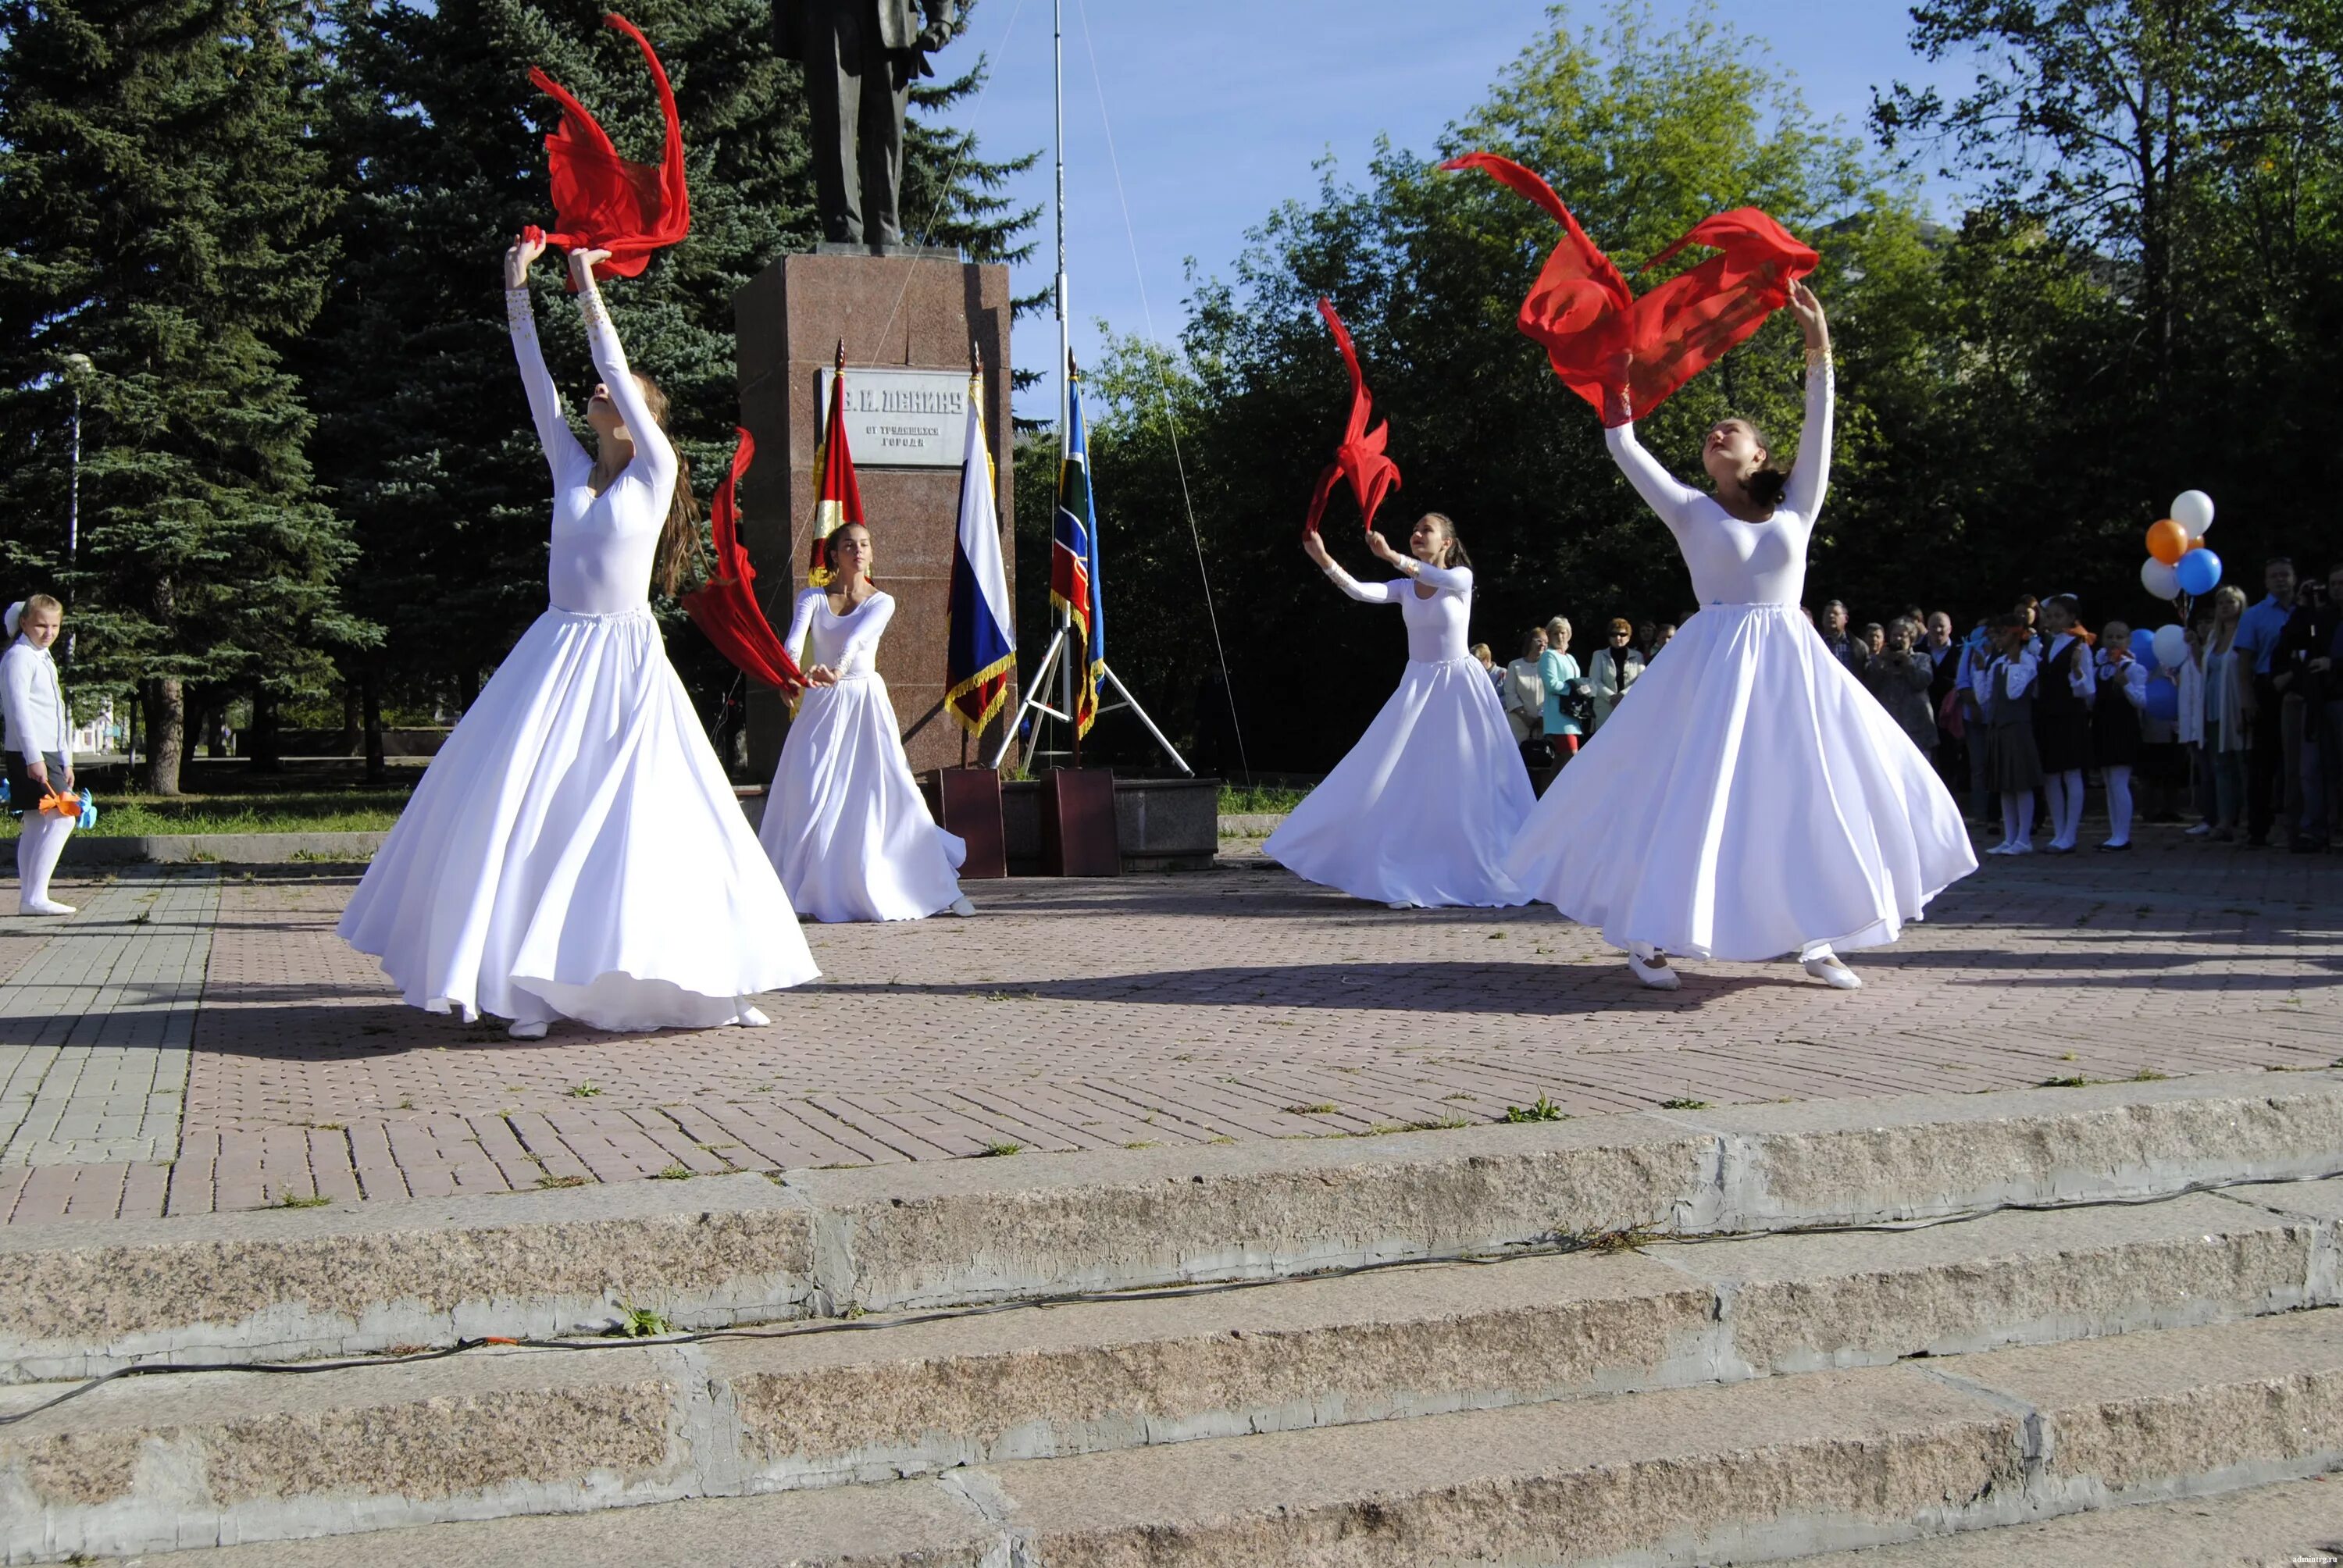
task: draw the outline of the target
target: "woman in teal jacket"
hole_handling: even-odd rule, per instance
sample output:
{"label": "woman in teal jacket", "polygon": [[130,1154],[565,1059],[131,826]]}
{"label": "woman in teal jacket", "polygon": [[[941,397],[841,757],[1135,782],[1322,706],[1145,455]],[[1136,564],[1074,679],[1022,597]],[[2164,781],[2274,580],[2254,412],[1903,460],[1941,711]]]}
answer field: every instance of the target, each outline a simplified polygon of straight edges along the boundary
{"label": "woman in teal jacket", "polygon": [[1581,724],[1564,710],[1564,699],[1583,678],[1580,667],[1569,651],[1572,636],[1571,622],[1558,615],[1546,624],[1547,648],[1540,662],[1546,694],[1542,719],[1544,736],[1552,742],[1558,760],[1575,753],[1581,741]]}

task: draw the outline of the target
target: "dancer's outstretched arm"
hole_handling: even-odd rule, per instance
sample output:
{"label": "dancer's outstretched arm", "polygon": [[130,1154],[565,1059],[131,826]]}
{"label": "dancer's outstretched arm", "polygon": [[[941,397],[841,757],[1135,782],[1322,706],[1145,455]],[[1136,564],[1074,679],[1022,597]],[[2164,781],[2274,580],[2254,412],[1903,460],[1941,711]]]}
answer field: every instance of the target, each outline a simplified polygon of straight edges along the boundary
{"label": "dancer's outstretched arm", "polygon": [[628,365],[626,355],[593,277],[593,264],[607,257],[607,251],[581,250],[569,253],[571,274],[577,284],[577,297],[587,330],[589,351],[611,402],[621,416],[636,454],[631,465],[658,493],[670,493],[678,470],[675,452]]}
{"label": "dancer's outstretched arm", "polygon": [[1336,586],[1350,598],[1363,603],[1392,604],[1399,602],[1393,590],[1397,585],[1390,583],[1361,583],[1334,561],[1317,535],[1309,534],[1304,537],[1303,549]]}
{"label": "dancer's outstretched arm", "polygon": [[558,394],[546,366],[535,325],[532,297],[528,286],[528,270],[547,246],[544,239],[523,237],[508,251],[504,266],[508,322],[517,362],[540,443],[557,486],[580,483],[592,464],[563,416]]}
{"label": "dancer's outstretched arm", "polygon": [[1632,421],[1605,428],[1605,443],[1614,461],[1633,487],[1673,533],[1683,528],[1692,515],[1691,508],[1702,497],[1701,493],[1680,483],[1639,444]]}
{"label": "dancer's outstretched arm", "polygon": [[1790,307],[1805,332],[1807,375],[1805,419],[1797,455],[1785,487],[1783,504],[1811,528],[1819,513],[1826,490],[1835,424],[1833,371],[1827,325],[1821,302],[1803,282],[1792,282]]}
{"label": "dancer's outstretched arm", "polygon": [[1403,575],[1439,590],[1469,594],[1473,579],[1470,568],[1441,568],[1399,553],[1380,532],[1370,530],[1368,537],[1370,551]]}

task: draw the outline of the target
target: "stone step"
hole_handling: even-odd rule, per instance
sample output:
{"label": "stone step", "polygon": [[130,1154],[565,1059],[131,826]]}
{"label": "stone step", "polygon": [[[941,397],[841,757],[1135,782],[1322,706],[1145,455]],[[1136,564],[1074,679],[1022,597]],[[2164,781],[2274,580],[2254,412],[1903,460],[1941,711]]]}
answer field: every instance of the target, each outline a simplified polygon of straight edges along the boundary
{"label": "stone step", "polygon": [[587,1568],[688,1561],[805,1568],[1429,1568],[1487,1562],[1545,1565],[1791,1561],[1820,1553],[2014,1526],[2089,1511],[2302,1479],[2343,1464],[2343,1312],[2312,1312],[2240,1323],[1990,1352],[1945,1364],[1924,1362],[963,1468],[930,1480],[383,1532],[363,1544],[312,1539],[190,1553],[173,1568],[337,1568],[356,1556],[380,1568],[553,1562]]}
{"label": "stone step", "polygon": [[83,1376],[142,1361],[284,1360],[565,1331],[632,1302],[691,1329],[1217,1280],[1279,1279],[1381,1261],[1464,1256],[1629,1231],[1695,1237],[1901,1221],[1991,1209],[2166,1195],[2197,1187],[2326,1176],[2343,1167],[2343,1072],[2232,1074],[2093,1087],[1676,1111],[1407,1134],[739,1175],[358,1207],[0,1228],[0,1383]]}
{"label": "stone step", "polygon": [[[478,1351],[451,1358],[294,1372],[166,1373],[119,1381],[0,1430],[0,1552],[11,1563],[58,1553],[122,1552],[859,1483],[980,1466],[1509,1408],[1734,1382],[2252,1318],[2336,1301],[2328,1215],[2343,1208],[2343,1181],[2047,1213],[2010,1213],[1912,1231],[1765,1236],[1471,1264],[1413,1266],[1307,1282],[956,1315],[939,1321],[870,1317],[790,1332],[658,1342]],[[64,1390],[39,1384],[0,1391],[0,1416],[34,1409]]]}
{"label": "stone step", "polygon": [[1802,1559],[1798,1568],[2343,1568],[2343,1476],[2328,1476],[2218,1494],[2111,1508],[2041,1523]]}

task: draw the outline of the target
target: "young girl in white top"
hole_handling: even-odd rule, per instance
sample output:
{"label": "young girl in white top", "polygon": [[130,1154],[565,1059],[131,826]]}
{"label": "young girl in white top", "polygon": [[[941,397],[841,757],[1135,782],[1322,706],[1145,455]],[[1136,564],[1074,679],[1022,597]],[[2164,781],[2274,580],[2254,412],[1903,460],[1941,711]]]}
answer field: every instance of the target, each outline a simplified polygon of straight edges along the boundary
{"label": "young girl in white top", "polygon": [[5,710],[7,775],[12,809],[21,821],[15,859],[19,881],[19,914],[30,916],[65,916],[76,910],[48,897],[50,879],[76,819],[38,809],[48,792],[71,792],[75,781],[68,713],[50,649],[62,626],[62,607],[55,598],[40,593],[7,608],[4,628],[11,642],[0,658],[0,710]]}

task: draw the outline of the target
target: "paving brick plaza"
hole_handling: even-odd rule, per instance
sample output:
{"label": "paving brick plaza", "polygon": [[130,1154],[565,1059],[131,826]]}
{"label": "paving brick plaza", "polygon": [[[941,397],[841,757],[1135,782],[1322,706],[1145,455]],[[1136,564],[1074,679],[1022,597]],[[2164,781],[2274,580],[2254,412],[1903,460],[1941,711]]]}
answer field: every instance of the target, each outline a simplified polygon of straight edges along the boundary
{"label": "paving brick plaza", "polygon": [[1988,860],[1894,948],[1854,956],[1868,989],[1845,995],[1807,979],[1795,963],[1689,965],[1678,993],[1644,991],[1594,936],[1544,910],[1393,911],[1308,886],[1235,843],[1212,873],[972,884],[980,919],[808,929],[823,979],[766,1000],[770,1027],[614,1037],[560,1024],[541,1042],[401,1007],[377,970],[332,934],[356,878],[347,868],[156,868],[59,886],[82,912],[68,920],[0,920],[0,1212],[9,1222],[191,1213],[326,1199],[338,1204],[702,1173],[1272,1138],[1369,1136],[1403,1127],[1484,1122],[1540,1103],[1574,1115],[1696,1101],[1728,1103],[2324,1066],[2343,1058],[2343,860],[2204,846],[2151,829],[2132,855]]}

